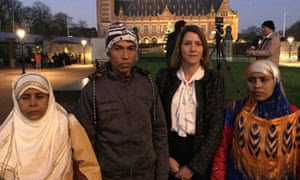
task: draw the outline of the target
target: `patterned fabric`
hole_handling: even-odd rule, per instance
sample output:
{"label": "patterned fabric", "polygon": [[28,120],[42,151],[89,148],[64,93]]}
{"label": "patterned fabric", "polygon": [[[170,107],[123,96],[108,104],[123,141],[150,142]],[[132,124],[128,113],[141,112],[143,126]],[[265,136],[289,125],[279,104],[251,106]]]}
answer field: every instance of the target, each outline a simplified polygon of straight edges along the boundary
{"label": "patterned fabric", "polygon": [[115,43],[118,41],[123,40],[131,41],[135,43],[135,44],[138,49],[138,45],[137,38],[135,32],[125,25],[121,23],[117,23],[113,24],[109,27],[108,28],[106,35],[106,42],[105,46],[106,48],[106,52],[107,54],[109,50],[113,45]]}
{"label": "patterned fabric", "polygon": [[28,73],[24,75],[15,82],[15,86],[13,88],[15,92],[17,100],[27,89],[32,88],[36,89],[46,94],[49,94],[49,88],[47,79],[46,79],[42,76],[30,73]]}
{"label": "patterned fabric", "polygon": [[258,72],[266,74],[273,77],[275,81],[274,89],[272,95],[266,100],[262,102],[258,102],[250,96],[236,101],[230,104],[225,110],[225,124],[223,132],[223,138],[221,144],[218,149],[213,162],[211,179],[215,180],[222,179],[238,180],[243,179],[296,179],[300,174],[300,165],[296,163],[300,161],[300,111],[293,106],[289,105],[286,97],[280,82],[279,69],[271,62],[267,60],[258,60],[250,65],[246,72],[246,76],[254,72]]}
{"label": "patterned fabric", "polygon": [[254,111],[254,114],[260,117],[268,119],[268,120],[274,118],[283,116],[291,113],[291,112],[288,101],[286,97],[280,81],[280,73],[278,68],[275,64],[268,60],[258,60],[260,61],[256,61],[250,65],[247,69],[246,73],[246,77],[250,76],[253,73],[258,73],[256,72],[262,73],[267,76],[269,76],[268,75],[273,77],[275,82],[276,82],[272,95],[266,100],[262,102],[258,102],[256,107]]}
{"label": "patterned fabric", "polygon": [[298,143],[296,137],[299,132],[298,125],[299,111],[292,113],[280,81],[280,76],[278,67],[275,64],[268,60],[259,60],[251,64],[248,68],[246,72],[247,77],[254,73],[262,73],[268,76],[272,76],[275,82],[273,93],[267,100],[260,102],[249,96],[246,102],[239,111],[235,117],[234,128],[234,132],[232,144],[232,155],[234,166],[237,171],[234,174],[242,179],[282,179],[296,177],[297,145]]}
{"label": "patterned fabric", "polygon": [[252,113],[256,105],[257,104],[249,99],[242,111],[237,117],[235,123],[233,140],[232,151],[232,155],[235,166],[238,171],[246,177],[250,179],[285,179],[293,177],[296,177],[297,147],[299,143],[296,137],[299,136],[299,119],[300,111],[284,116],[272,119],[272,121],[268,121],[255,115]]}
{"label": "patterned fabric", "polygon": [[280,83],[276,83],[276,84],[275,88],[271,97],[265,101],[258,103],[253,113],[258,116],[264,118],[268,120],[290,114],[291,112],[288,101],[286,97],[282,91],[281,92],[281,87]]}

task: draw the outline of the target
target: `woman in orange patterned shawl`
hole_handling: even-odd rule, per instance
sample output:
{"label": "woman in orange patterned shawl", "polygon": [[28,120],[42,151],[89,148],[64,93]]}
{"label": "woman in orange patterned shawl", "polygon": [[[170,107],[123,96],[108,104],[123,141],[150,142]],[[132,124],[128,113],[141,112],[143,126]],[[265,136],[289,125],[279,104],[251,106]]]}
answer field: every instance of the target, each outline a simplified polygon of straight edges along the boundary
{"label": "woman in orange patterned shawl", "polygon": [[297,154],[299,150],[300,124],[300,113],[295,106],[289,105],[280,81],[279,68],[269,60],[259,60],[252,63],[248,68],[246,72],[246,78],[249,95],[248,97],[234,102],[225,109],[225,122],[223,133],[223,139],[221,144],[214,159],[211,179],[296,179],[299,172],[297,165]]}

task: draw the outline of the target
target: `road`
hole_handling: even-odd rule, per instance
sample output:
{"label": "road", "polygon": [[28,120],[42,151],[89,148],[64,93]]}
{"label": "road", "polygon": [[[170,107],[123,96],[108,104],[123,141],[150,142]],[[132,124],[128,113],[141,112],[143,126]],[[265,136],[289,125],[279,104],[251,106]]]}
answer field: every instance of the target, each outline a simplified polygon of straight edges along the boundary
{"label": "road", "polygon": [[[80,90],[84,83],[86,79],[85,79],[90,73],[94,71],[94,67],[91,65],[71,65],[66,67],[46,69],[26,69],[26,72],[38,72],[48,77],[48,78],[52,84],[54,90],[58,91],[67,90]],[[12,82],[17,76],[21,75],[22,69],[0,69],[0,125],[9,113],[13,105],[11,96],[12,94],[11,85],[12,87]],[[61,98],[61,94],[60,96],[56,98]],[[57,99],[57,101],[62,101],[59,99]]]}

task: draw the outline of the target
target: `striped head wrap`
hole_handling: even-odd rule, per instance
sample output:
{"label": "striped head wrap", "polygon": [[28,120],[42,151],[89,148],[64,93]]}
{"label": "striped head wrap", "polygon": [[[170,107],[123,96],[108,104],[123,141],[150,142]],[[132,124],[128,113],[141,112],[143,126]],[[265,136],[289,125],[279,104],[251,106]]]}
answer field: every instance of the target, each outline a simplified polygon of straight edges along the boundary
{"label": "striped head wrap", "polygon": [[16,97],[16,99],[19,99],[20,97],[27,89],[32,88],[36,89],[42,92],[42,93],[49,94],[49,89],[48,80],[43,76],[37,73],[26,73],[15,80],[13,89],[14,89]]}
{"label": "striped head wrap", "polygon": [[125,25],[121,23],[115,23],[108,27],[108,29],[106,35],[105,48],[106,46],[106,53],[108,53],[110,48],[112,47],[115,42],[122,40],[131,41],[135,43],[136,45],[136,47],[138,47],[137,38],[135,32],[131,29]]}

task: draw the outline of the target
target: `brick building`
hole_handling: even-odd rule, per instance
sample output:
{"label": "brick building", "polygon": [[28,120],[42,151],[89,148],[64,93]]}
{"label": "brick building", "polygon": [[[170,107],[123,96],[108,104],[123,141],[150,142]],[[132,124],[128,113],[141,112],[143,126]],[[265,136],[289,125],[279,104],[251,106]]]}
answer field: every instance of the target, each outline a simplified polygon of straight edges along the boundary
{"label": "brick building", "polygon": [[195,24],[202,28],[205,33],[208,40],[213,41],[215,36],[211,33],[215,30],[215,17],[223,17],[224,21],[224,32],[227,26],[231,26],[233,40],[238,39],[238,20],[239,16],[237,11],[233,11],[230,7],[228,3],[229,0],[97,0],[97,20],[98,36],[103,37],[108,26],[114,22],[123,22],[133,29],[133,27],[138,28],[140,43],[164,43],[166,35],[167,34],[173,31],[174,23],[178,20],[184,20],[189,24]]}

